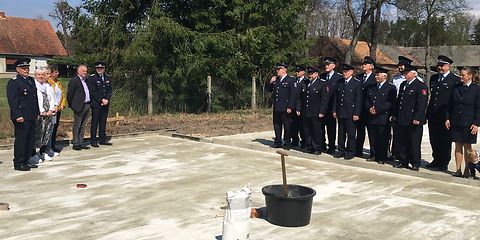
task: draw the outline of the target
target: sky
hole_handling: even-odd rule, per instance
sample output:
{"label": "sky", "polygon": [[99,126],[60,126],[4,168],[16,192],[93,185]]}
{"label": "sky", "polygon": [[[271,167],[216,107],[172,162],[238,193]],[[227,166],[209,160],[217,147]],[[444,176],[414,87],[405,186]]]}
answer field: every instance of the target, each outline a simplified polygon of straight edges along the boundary
{"label": "sky", "polygon": [[[42,18],[51,21],[54,28],[56,28],[57,23],[52,20],[53,19],[49,17],[49,13],[53,10],[53,3],[58,0],[0,0],[0,11],[5,11],[7,16],[23,17],[28,18]],[[467,12],[476,15],[477,18],[480,18],[480,0],[466,0],[470,5],[473,8]],[[69,4],[73,6],[78,6],[83,1],[79,0],[68,0]]]}

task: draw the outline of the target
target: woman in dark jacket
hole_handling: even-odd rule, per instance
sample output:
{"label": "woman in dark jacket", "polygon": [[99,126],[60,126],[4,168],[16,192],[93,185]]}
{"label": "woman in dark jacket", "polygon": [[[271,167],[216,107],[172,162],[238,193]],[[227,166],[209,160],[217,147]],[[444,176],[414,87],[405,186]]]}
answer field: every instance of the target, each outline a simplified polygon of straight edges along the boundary
{"label": "woman in dark jacket", "polygon": [[[469,163],[474,161],[473,155],[474,153],[471,144],[476,144],[478,127],[480,123],[480,87],[478,84],[478,74],[476,70],[472,68],[466,67],[461,70],[461,83],[454,85],[449,105],[450,110],[447,114],[447,119],[445,123],[447,129],[451,129],[453,140],[455,143],[455,151],[456,171],[452,176],[459,177],[470,177],[470,172],[468,169]],[[465,162],[465,170],[463,176],[462,174],[461,167],[463,158]]]}

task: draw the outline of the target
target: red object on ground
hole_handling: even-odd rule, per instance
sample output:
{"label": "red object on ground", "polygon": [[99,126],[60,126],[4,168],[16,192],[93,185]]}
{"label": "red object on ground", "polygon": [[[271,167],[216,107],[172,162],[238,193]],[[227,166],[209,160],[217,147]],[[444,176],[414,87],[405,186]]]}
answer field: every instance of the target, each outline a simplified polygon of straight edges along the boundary
{"label": "red object on ground", "polygon": [[77,184],[77,188],[85,188],[88,186],[85,184]]}
{"label": "red object on ground", "polygon": [[261,212],[259,211],[255,208],[251,208],[251,214],[250,218],[261,218],[262,216],[261,217]]}

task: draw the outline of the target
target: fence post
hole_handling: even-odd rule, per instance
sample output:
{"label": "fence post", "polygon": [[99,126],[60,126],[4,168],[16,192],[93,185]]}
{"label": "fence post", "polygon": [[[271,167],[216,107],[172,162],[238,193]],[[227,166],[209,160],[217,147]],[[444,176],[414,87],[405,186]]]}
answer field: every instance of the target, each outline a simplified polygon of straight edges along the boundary
{"label": "fence post", "polygon": [[212,91],[211,86],[211,76],[207,76],[207,112],[210,113],[211,111],[211,106],[212,102],[211,95]]}
{"label": "fence post", "polygon": [[256,79],[254,75],[252,78],[252,89],[251,100],[251,104],[252,110],[256,110],[257,106],[256,105]]}
{"label": "fence post", "polygon": [[147,94],[147,99],[148,103],[147,108],[148,114],[149,116],[153,115],[153,98],[152,81],[152,77],[150,74],[148,77],[147,83],[148,87]]}

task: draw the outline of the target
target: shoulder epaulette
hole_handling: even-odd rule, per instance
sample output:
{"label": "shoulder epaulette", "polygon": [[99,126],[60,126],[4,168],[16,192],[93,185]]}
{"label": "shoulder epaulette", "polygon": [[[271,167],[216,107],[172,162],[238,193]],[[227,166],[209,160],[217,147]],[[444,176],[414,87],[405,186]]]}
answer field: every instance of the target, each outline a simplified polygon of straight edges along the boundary
{"label": "shoulder epaulette", "polygon": [[360,82],[360,80],[354,77],[353,76],[352,80],[356,80],[356,81]]}
{"label": "shoulder epaulette", "polygon": [[325,79],[321,78],[320,81],[328,81]]}
{"label": "shoulder epaulette", "polygon": [[12,78],[12,80],[16,80],[17,78],[17,76],[16,76]]}
{"label": "shoulder epaulette", "polygon": [[92,77],[96,75],[94,74],[89,75]]}
{"label": "shoulder epaulette", "polygon": [[340,73],[336,72],[333,73],[336,74],[340,76],[342,76]]}

